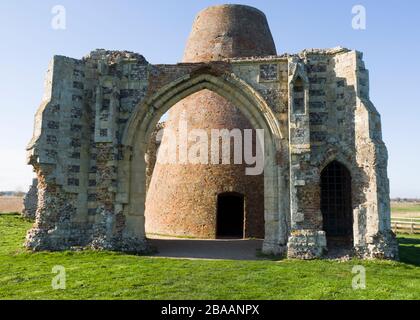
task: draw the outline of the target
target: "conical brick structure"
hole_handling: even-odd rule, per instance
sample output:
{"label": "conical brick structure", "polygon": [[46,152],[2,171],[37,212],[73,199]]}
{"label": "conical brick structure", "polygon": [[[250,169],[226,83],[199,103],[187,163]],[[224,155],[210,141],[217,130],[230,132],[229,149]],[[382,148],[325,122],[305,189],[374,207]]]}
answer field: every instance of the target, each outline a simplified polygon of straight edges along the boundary
{"label": "conical brick structure", "polygon": [[[148,191],[146,203],[146,232],[150,234],[158,234],[176,236],[188,236],[212,239],[220,236],[220,230],[224,230],[224,235],[229,236],[230,225],[236,223],[228,220],[234,211],[243,210],[243,234],[232,234],[232,236],[249,237],[264,237],[264,175],[254,176],[245,175],[245,164],[235,165],[232,156],[231,165],[201,164],[163,164],[157,161]],[[239,5],[222,5],[208,8],[199,13],[194,23],[186,48],[183,62],[201,62],[216,61],[225,58],[276,55],[276,48],[265,15],[255,8]],[[188,125],[188,131],[196,129],[205,129],[210,137],[210,129],[253,129],[249,121],[236,106],[217,94],[208,90],[203,90],[188,97],[176,104],[170,111],[161,148],[169,141],[166,132],[178,132],[180,119],[184,119]],[[243,207],[238,203],[242,202]]]}

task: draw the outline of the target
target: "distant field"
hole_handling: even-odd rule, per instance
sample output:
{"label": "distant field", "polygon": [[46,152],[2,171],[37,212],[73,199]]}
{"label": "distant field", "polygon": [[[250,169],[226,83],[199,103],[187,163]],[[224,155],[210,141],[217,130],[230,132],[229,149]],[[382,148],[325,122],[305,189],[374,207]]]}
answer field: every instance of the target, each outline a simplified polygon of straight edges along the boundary
{"label": "distant field", "polygon": [[[420,217],[420,203],[392,202],[391,207],[392,215],[395,217]],[[6,197],[0,197],[0,213],[17,212],[21,212],[23,208],[23,197],[14,197],[8,196]]]}
{"label": "distant field", "polygon": [[413,218],[419,217],[420,219],[420,203],[404,203],[406,202],[400,203],[392,202],[391,206],[392,216],[395,217],[415,217]]}
{"label": "distant field", "polygon": [[3,196],[5,197],[0,197],[0,213],[16,212],[20,213],[22,211],[23,207],[23,198],[21,197]]}

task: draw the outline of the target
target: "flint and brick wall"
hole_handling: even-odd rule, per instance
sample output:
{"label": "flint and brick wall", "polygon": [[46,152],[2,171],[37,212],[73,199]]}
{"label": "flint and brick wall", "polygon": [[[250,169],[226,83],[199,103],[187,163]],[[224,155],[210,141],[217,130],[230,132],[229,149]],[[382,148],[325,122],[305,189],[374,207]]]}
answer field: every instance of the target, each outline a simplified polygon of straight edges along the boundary
{"label": "flint and brick wall", "polygon": [[[359,52],[339,48],[330,50],[310,50],[294,55],[226,59],[219,62],[170,65],[150,65],[142,56],[132,53],[99,50],[80,60],[63,57],[55,57],[49,69],[46,82],[46,93],[40,108],[36,115],[34,136],[28,148],[29,160],[36,170],[39,181],[39,204],[36,224],[28,235],[27,244],[32,249],[59,249],[92,244],[96,247],[119,249],[119,240],[129,221],[126,215],[128,205],[117,205],[118,179],[130,179],[122,175],[121,166],[124,148],[122,139],[129,120],[146,99],[165,86],[183,77],[194,77],[202,72],[216,77],[235,76],[255,90],[265,101],[281,126],[281,137],[276,137],[278,145],[277,166],[287,172],[278,177],[283,187],[282,195],[276,195],[281,203],[281,214],[286,217],[284,229],[289,233],[289,255],[310,258],[321,254],[325,245],[319,201],[319,180],[322,169],[332,160],[338,160],[348,167],[352,175],[352,193],[355,222],[355,248],[365,257],[396,257],[396,247],[390,230],[389,189],[386,171],[387,153],[381,137],[380,117],[369,98],[368,75]],[[299,113],[294,113],[293,103],[298,103]]]}

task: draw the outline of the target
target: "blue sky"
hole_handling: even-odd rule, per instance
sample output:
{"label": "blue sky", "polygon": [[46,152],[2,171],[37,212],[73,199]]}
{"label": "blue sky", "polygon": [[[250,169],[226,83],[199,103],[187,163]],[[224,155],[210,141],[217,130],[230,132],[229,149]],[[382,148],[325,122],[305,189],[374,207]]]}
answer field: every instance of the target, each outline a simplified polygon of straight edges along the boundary
{"label": "blue sky", "polygon": [[[32,175],[31,167],[25,165],[25,147],[32,134],[33,117],[42,97],[44,76],[50,59],[56,54],[79,58],[96,48],[129,50],[141,53],[152,63],[175,63],[181,60],[184,47],[194,17],[198,11],[210,5],[225,3],[227,1],[197,0],[164,0],[144,1],[124,0],[114,1],[20,0],[10,1],[2,0],[0,4],[0,153],[0,190],[25,190],[30,183]],[[389,172],[391,183],[391,196],[396,197],[420,197],[420,89],[417,84],[420,73],[420,63],[417,55],[420,51],[420,0],[383,1],[373,0],[302,0],[298,1],[280,0],[238,1],[234,3],[246,4],[257,7],[266,13],[279,53],[287,52],[294,53],[307,48],[327,48],[339,45],[364,52],[365,61],[371,77],[371,98],[382,115],[384,139],[390,153]],[[51,9],[56,5],[64,5],[67,15],[67,29],[62,31],[51,29]],[[364,5],[367,11],[367,29],[362,31],[351,28],[353,5]]]}

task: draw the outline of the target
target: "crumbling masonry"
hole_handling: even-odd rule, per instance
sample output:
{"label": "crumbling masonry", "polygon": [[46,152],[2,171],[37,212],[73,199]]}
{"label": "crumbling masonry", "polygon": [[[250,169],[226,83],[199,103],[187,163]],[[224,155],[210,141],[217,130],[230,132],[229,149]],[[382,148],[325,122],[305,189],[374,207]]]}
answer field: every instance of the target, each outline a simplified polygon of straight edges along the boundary
{"label": "crumbling masonry", "polygon": [[[264,129],[265,162],[264,177],[264,253],[287,254],[291,258],[311,259],[323,256],[332,242],[350,241],[355,253],[364,258],[397,258],[397,245],[390,226],[389,182],[387,176],[387,150],[382,140],[380,116],[369,98],[369,76],[360,52],[341,48],[326,50],[306,50],[298,54],[258,54],[260,39],[236,32],[242,28],[233,28],[207,45],[212,51],[212,57],[204,57],[198,62],[187,62],[174,65],[151,65],[141,55],[129,52],[97,50],[80,60],[59,56],[54,57],[48,69],[43,100],[35,118],[35,131],[28,148],[28,161],[35,169],[38,180],[38,204],[35,224],[27,235],[26,246],[33,250],[64,250],[76,247],[86,247],[142,253],[149,249],[145,231],[146,181],[149,185],[156,154],[147,155],[150,140],[161,117],[173,106],[182,100],[204,90],[217,94],[236,106],[255,129]],[[254,34],[265,33],[265,15],[254,8],[234,5],[211,7],[201,14],[218,17],[229,29],[233,24],[256,25]],[[253,51],[242,50],[236,55],[233,49],[253,47]],[[206,25],[212,27],[211,18]]]}
{"label": "crumbling masonry", "polygon": [[38,185],[38,181],[37,179],[33,179],[32,184],[30,187],[23,200],[23,203],[24,207],[22,213],[22,217],[26,219],[33,220],[35,219],[36,215],[38,200],[38,191],[37,187]]}

